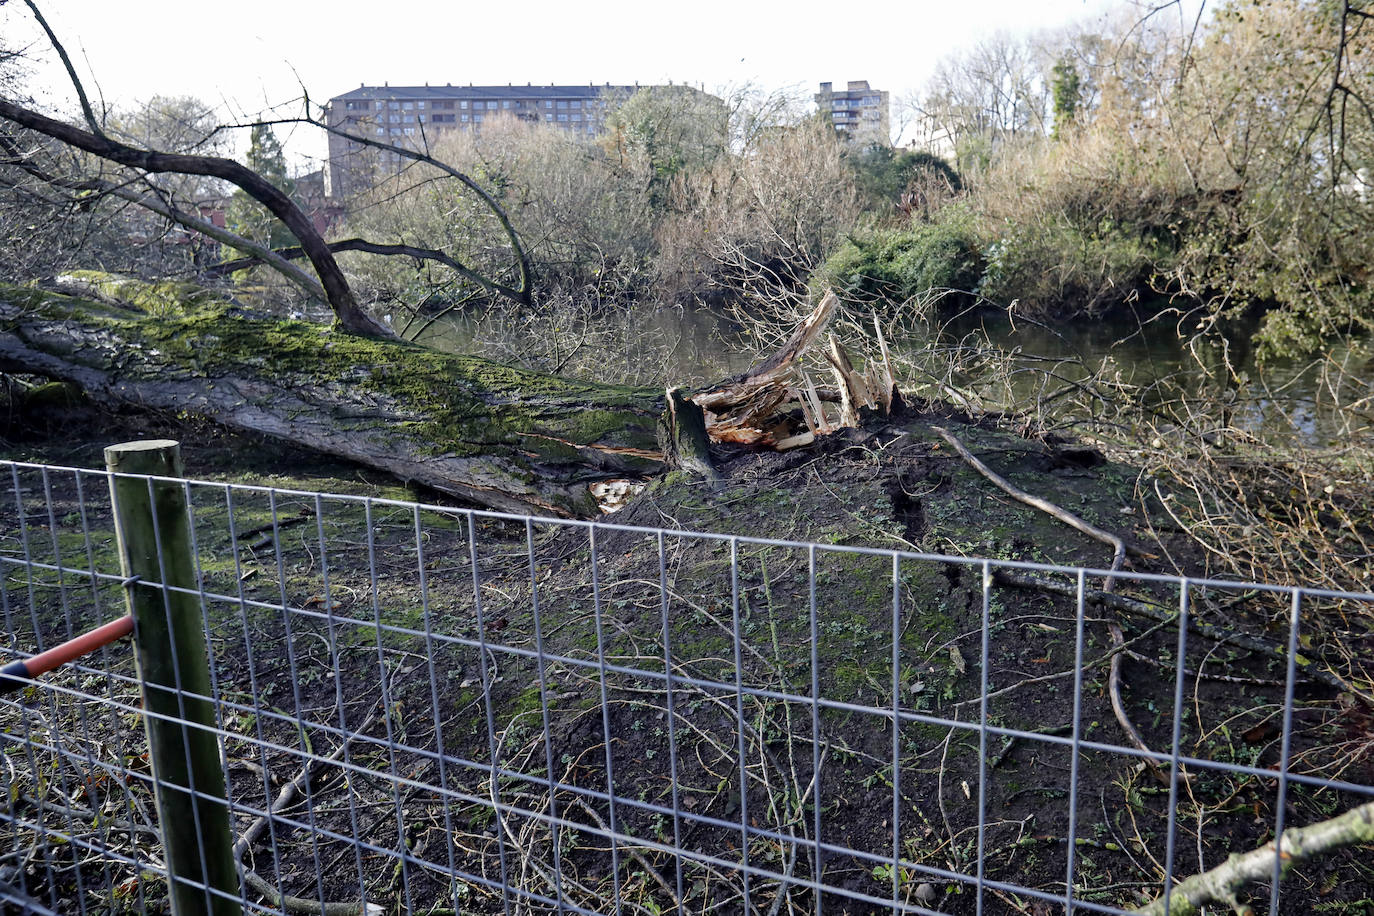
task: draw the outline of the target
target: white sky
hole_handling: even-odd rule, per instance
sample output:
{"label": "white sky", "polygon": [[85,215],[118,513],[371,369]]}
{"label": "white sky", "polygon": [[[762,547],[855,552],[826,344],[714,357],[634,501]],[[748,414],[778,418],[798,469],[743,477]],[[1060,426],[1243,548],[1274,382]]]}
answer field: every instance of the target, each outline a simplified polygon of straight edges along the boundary
{"label": "white sky", "polygon": [[[1094,17],[1113,4],[1106,0],[907,0],[826,4],[697,0],[688,3],[604,2],[345,3],[340,0],[234,0],[208,3],[182,0],[49,0],[40,6],[88,80],[87,90],[114,107],[129,106],[152,95],[193,95],[234,112],[252,114],[299,99],[303,84],[319,102],[365,83],[627,83],[690,82],[711,89],[751,82],[767,89],[794,87],[814,94],[817,82],[862,79],[897,96],[918,89],[941,57],[998,30],[1016,33],[1051,28]],[[18,0],[0,5],[0,23],[10,47],[37,34],[26,7]],[[60,71],[41,69],[32,83],[47,106],[67,107],[70,96]],[[322,154],[323,140],[295,138],[289,144],[297,154]]]}

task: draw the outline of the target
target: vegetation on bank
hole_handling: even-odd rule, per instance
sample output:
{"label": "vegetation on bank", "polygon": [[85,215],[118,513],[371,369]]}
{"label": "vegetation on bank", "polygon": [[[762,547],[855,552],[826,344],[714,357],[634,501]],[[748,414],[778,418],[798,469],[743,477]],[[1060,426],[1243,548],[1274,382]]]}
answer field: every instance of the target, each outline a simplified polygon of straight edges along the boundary
{"label": "vegetation on bank", "polygon": [[[821,122],[778,99],[744,95],[728,99],[729,117],[703,98],[646,91],[624,102],[606,137],[590,144],[538,126],[509,123],[439,141],[438,153],[489,184],[528,239],[546,303],[727,301],[747,316],[771,316],[808,283],[845,289],[860,303],[917,301],[956,290],[953,302],[986,304],[1033,317],[1091,316],[1133,302],[1176,315],[1183,337],[1243,319],[1261,319],[1256,341],[1270,354],[1311,354],[1333,335],[1367,332],[1374,324],[1374,298],[1367,267],[1374,255],[1373,123],[1365,101],[1374,97],[1369,31],[1357,14],[1326,5],[1288,1],[1266,4],[1227,3],[1194,28],[1159,15],[1017,42],[1002,38],[945,62],[927,95],[907,103],[919,137],[942,153],[846,145]],[[444,238],[470,252],[498,252],[501,241],[491,221],[419,167],[380,187],[355,214],[350,228],[374,234]],[[355,262],[372,297],[395,309],[417,298],[453,302],[473,293],[458,277],[361,256]]]}
{"label": "vegetation on bank", "polygon": [[[372,314],[408,336],[421,335],[437,314],[466,304],[503,302],[517,289],[520,310],[578,312],[647,303],[658,306],[703,301],[763,320],[794,312],[798,295],[825,283],[889,310],[955,291],[950,303],[981,303],[1032,317],[1090,316],[1133,302],[1172,316],[1185,338],[1243,318],[1261,321],[1256,339],[1266,353],[1311,354],[1332,336],[1371,330],[1374,312],[1368,265],[1374,258],[1374,109],[1368,12],[1357,6],[1295,0],[1256,4],[1231,0],[1196,22],[1123,12],[1101,24],[1023,39],[996,38],[943,62],[922,96],[898,102],[894,120],[916,138],[912,150],[848,145],[800,98],[741,89],[722,98],[659,87],[614,100],[603,136],[585,139],[538,124],[492,118],[479,135],[455,132],[428,139],[416,162],[376,148],[378,186],[348,206],[336,237],[361,236],[389,250],[338,253],[350,284]],[[47,142],[18,130],[4,174],[23,192],[0,201],[0,266],[15,280],[85,267],[128,271],[150,279],[210,272],[220,253],[158,217],[132,210]],[[144,109],[109,113],[101,129],[113,137],[179,152],[222,152],[224,133],[196,100],[158,98]],[[250,157],[272,185],[297,195],[269,125],[255,127]],[[291,240],[262,228],[262,208],[241,193],[233,198],[233,227],[244,237],[285,247]],[[158,174],[146,178],[168,197],[212,194],[214,180]],[[281,308],[311,311],[298,289],[279,290]],[[22,83],[7,71],[7,91],[22,97]]]}

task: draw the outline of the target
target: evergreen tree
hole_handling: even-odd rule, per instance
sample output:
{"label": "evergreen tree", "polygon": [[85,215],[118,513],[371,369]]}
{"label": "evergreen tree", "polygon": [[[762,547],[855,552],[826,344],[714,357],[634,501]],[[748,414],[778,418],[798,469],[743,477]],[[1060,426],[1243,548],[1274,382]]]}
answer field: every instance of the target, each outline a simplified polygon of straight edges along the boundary
{"label": "evergreen tree", "polygon": [[[266,244],[275,249],[297,245],[298,241],[292,233],[260,204],[253,200],[243,190],[236,190],[231,199],[226,218],[229,230],[260,244]],[[294,183],[288,176],[284,150],[269,124],[252,127],[246,165],[289,196],[294,195]]]}
{"label": "evergreen tree", "polygon": [[1054,139],[1060,139],[1066,127],[1075,121],[1080,103],[1081,79],[1074,63],[1066,58],[1061,58],[1052,69],[1053,124],[1051,134]]}

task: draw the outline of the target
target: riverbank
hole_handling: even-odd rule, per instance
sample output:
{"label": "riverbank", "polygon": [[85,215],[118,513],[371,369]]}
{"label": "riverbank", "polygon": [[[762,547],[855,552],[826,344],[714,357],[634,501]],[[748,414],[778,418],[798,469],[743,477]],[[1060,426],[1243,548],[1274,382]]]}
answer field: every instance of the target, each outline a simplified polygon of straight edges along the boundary
{"label": "riverbank", "polygon": [[[895,791],[913,842],[901,852],[908,868],[968,870],[978,811],[965,788],[979,770],[977,742],[958,729],[914,721],[904,728],[894,776],[892,734],[876,711],[892,706],[895,682],[912,714],[951,723],[976,720],[985,597],[988,617],[989,723],[1046,735],[1046,743],[1011,741],[988,751],[986,877],[1052,891],[1065,874],[1070,754],[1059,738],[1079,720],[1082,740],[1130,748],[1127,721],[1147,748],[1166,751],[1172,743],[1177,587],[1138,574],[1200,572],[1207,557],[1186,534],[1167,524],[1168,507],[1146,474],[1079,442],[1026,439],[938,403],[921,402],[789,452],[718,448],[719,489],[679,472],[659,479],[604,523],[738,536],[738,542],[602,528],[593,549],[582,526],[483,522],[479,549],[487,638],[515,650],[577,659],[608,652],[624,666],[662,652],[662,601],[668,600],[673,651],[682,679],[670,714],[659,684],[621,674],[606,682],[606,726],[599,721],[601,684],[561,662],[539,675],[530,656],[502,660],[490,694],[503,761],[544,760],[543,734],[568,785],[596,784],[603,732],[613,735],[617,795],[668,805],[670,762],[693,815],[724,823],[739,816],[738,790],[713,773],[740,738],[715,716],[713,695],[692,684],[744,678],[749,754],[760,753],[750,810],[778,814],[804,802],[810,757],[805,712],[768,696],[805,695],[813,666],[827,697],[853,709],[823,716],[826,770],[824,822],[826,840],[855,852],[829,857],[826,884],[876,898],[891,896],[891,875],[864,858],[888,850],[894,827],[873,812],[891,810]],[[1191,635],[1186,663],[1190,711],[1182,721],[1180,753],[1229,764],[1269,766],[1278,756],[1285,661],[1278,650],[1285,603],[1243,588],[1193,586],[1190,610],[1206,628]],[[180,437],[191,476],[278,487],[441,502],[368,472],[283,446],[144,414],[100,417],[79,406],[45,413],[46,424],[9,440],[4,457],[99,466],[99,448],[120,438]],[[1166,832],[1168,798],[1137,758],[1098,751],[1077,773],[1079,873],[1084,898],[1131,907],[1147,898]],[[1369,726],[1364,706],[1322,676],[1341,667],[1307,646],[1297,688],[1303,716],[1292,747],[1300,772],[1374,784],[1374,759],[1350,746],[1350,730]],[[1204,844],[1204,861],[1262,844],[1274,797],[1265,779],[1195,778],[1175,823],[1210,822],[1201,839],[1184,825],[1183,845]],[[444,609],[435,634],[471,637],[473,613],[466,528],[425,513],[426,606]],[[977,558],[1108,569],[1114,548],[1006,494],[958,453],[940,431],[946,430],[1007,482],[1123,539],[1129,549],[1114,588],[1098,573],[998,570],[986,593]],[[1374,891],[1374,871],[1353,851],[1304,867],[1281,912],[1355,912]],[[382,614],[407,614],[416,585],[403,559],[417,522],[406,512],[374,528],[366,546],[384,561]],[[281,564],[244,561],[261,572],[242,583],[250,600],[311,593],[311,534],[283,539]],[[327,709],[334,695],[367,696],[377,660],[367,652],[339,656],[340,669],[301,674],[294,703]],[[440,709],[470,709],[481,700],[473,660],[454,647],[438,654]],[[342,618],[370,617],[365,558],[342,545],[330,573]],[[481,760],[489,739],[479,720],[459,717],[442,729],[446,752]],[[602,851],[575,845],[564,852],[593,900],[610,890]],[[942,912],[973,912],[958,882],[914,880],[907,898],[924,882]],[[1297,821],[1317,820],[1330,808],[1322,792],[1293,786],[1288,799]],[[689,892],[688,907],[730,906],[732,884],[718,875]],[[718,852],[732,842],[729,829],[704,823],[690,833],[689,848]],[[626,809],[620,828],[662,841],[666,824]],[[428,707],[428,684],[397,685],[394,702]],[[533,831],[520,855],[532,863],[552,852],[548,833]],[[753,893],[794,899],[797,889],[759,880]],[[461,853],[475,871],[491,851],[489,838]],[[811,867],[795,846],[778,850],[797,876]],[[1087,599],[1081,648],[1074,642],[1077,588]],[[669,744],[665,712],[693,735],[680,746]],[[643,867],[669,875],[673,860],[647,849]],[[356,539],[356,529],[330,511],[331,537]],[[530,562],[536,570],[542,633],[533,626]],[[244,664],[226,644],[221,676],[231,677]],[[473,912],[498,909],[496,898],[474,888]],[[407,817],[421,823],[439,815],[414,798]],[[308,866],[309,851],[283,841],[281,855]],[[595,573],[601,637],[587,613]],[[748,540],[760,537],[818,543],[818,550]],[[646,880],[635,899],[671,903]],[[551,698],[546,732],[537,722],[545,694]],[[276,510],[292,518],[299,508],[285,495]],[[481,818],[480,806],[460,806],[454,816]],[[1116,670],[1114,626],[1127,652]],[[350,893],[343,881],[325,883],[329,896]],[[268,616],[261,637],[285,638]],[[425,897],[428,879],[417,877],[410,891]],[[910,551],[894,568],[892,555],[865,551]],[[1340,609],[1313,599],[1312,614]],[[384,824],[369,841],[388,844]],[[1081,656],[1081,689],[1070,689]],[[388,651],[426,651],[399,642]]]}

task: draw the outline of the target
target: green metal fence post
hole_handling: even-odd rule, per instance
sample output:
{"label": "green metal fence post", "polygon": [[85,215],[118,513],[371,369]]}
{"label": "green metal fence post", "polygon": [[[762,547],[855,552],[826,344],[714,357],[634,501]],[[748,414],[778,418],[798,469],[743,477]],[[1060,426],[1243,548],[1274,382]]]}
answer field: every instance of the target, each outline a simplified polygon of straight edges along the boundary
{"label": "green metal fence post", "polygon": [[[239,916],[239,887],[212,702],[202,608],[197,596],[158,587],[156,583],[193,590],[196,586],[185,492],[181,484],[111,476],[110,484],[123,572],[140,580],[126,589],[129,609],[135,620],[136,657],[142,687],[146,728],[174,916]],[[116,444],[105,449],[107,470],[114,473],[180,478],[183,470],[177,441],[150,440]]]}

